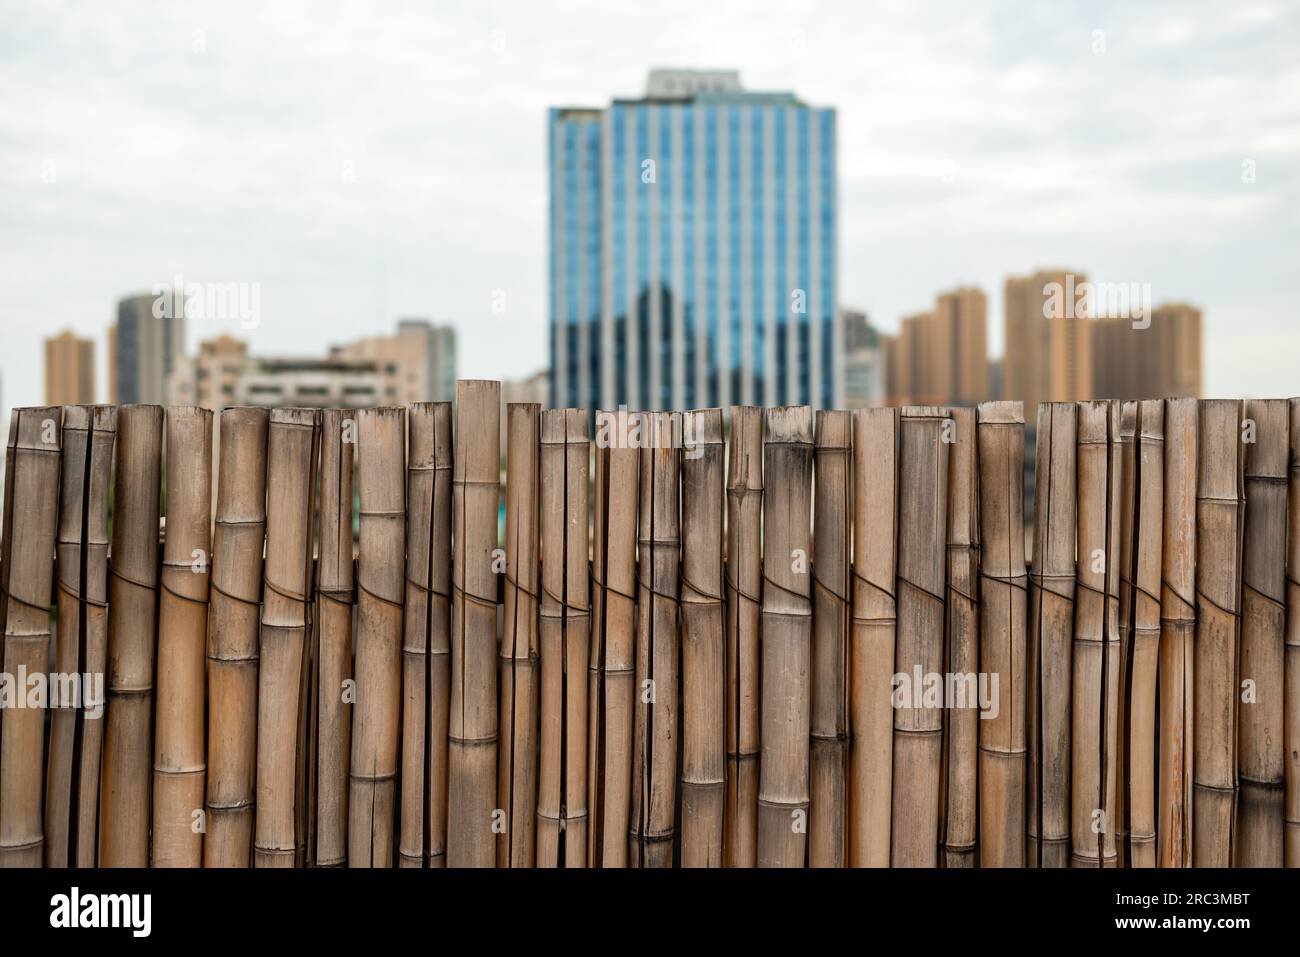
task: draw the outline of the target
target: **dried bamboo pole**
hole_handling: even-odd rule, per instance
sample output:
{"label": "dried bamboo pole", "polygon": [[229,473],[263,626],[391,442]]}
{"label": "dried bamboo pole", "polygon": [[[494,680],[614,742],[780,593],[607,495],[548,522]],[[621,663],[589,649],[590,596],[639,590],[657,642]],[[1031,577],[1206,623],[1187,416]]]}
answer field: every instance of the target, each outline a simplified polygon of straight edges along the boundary
{"label": "dried bamboo pole", "polygon": [[758,803],[758,867],[805,867],[809,780],[810,687],[812,614],[810,569],[813,418],[808,406],[773,408],[767,411],[764,453],[763,576],[761,666],[761,748]]}
{"label": "dried bamboo pole", "polygon": [[608,512],[602,593],[604,597],[604,774],[601,807],[603,833],[601,857],[602,867],[623,867],[627,865],[631,824],[631,788],[636,706],[637,562],[638,510],[640,451],[628,436],[633,427],[640,429],[641,415],[606,413],[606,427],[617,430],[606,451]]}
{"label": "dried bamboo pole", "polygon": [[254,827],[258,682],[258,644],[266,507],[266,466],[269,412],[261,408],[233,408],[221,412],[218,488],[210,594],[208,648],[208,698],[209,704],[204,865],[208,867],[249,867]]}
{"label": "dried bamboo pole", "polygon": [[727,750],[726,807],[724,826],[724,864],[729,867],[754,867],[757,861],[757,808],[760,745],[759,678],[760,611],[762,579],[763,409],[750,406],[736,406],[732,407],[727,479],[726,616],[727,651],[726,746]]}
{"label": "dried bamboo pole", "polygon": [[685,412],[683,424],[685,449],[681,461],[682,561],[682,738],[681,861],[683,867],[720,867],[723,863],[723,834],[725,813],[726,741],[726,646],[723,586],[723,525],[725,452],[721,409]]}
{"label": "dried bamboo pole", "polygon": [[318,867],[339,867],[346,863],[352,697],[346,684],[352,680],[354,451],[356,447],[356,421],[351,410],[330,409],[322,411],[317,574],[314,615],[317,670],[316,688],[315,813],[312,858]]}
{"label": "dried bamboo pole", "polygon": [[1118,418],[1118,431],[1112,431],[1111,446],[1112,545],[1108,553],[1108,569],[1117,582],[1117,596],[1108,609],[1108,616],[1113,606],[1116,616],[1117,660],[1107,660],[1107,715],[1112,724],[1108,734],[1106,762],[1109,801],[1115,812],[1108,819],[1115,867],[1128,867],[1129,806],[1128,766],[1129,717],[1128,713],[1134,615],[1134,568],[1137,526],[1137,439],[1139,404],[1134,401],[1112,401],[1111,415]]}
{"label": "dried bamboo pole", "polygon": [[451,641],[451,679],[448,774],[447,861],[448,867],[492,867],[495,859],[494,811],[497,807],[496,782],[498,724],[497,717],[497,589],[494,553],[497,549],[500,449],[500,382],[485,380],[459,380],[457,386],[453,492],[453,533],[455,545]]}
{"label": "dried bamboo pole", "polygon": [[591,579],[592,628],[588,667],[588,804],[590,819],[587,854],[590,867],[601,867],[603,863],[604,823],[605,695],[604,665],[606,649],[606,606],[609,505],[609,452],[611,420],[608,413],[596,412],[596,438],[592,456],[594,469],[590,575]]}
{"label": "dried bamboo pole", "polygon": [[540,752],[538,774],[536,861],[538,867],[581,867],[587,864],[587,718],[586,670],[589,662],[590,622],[588,548],[589,447],[585,413],[577,408],[541,412],[541,446],[542,558],[539,624],[541,686]]}
{"label": "dried bamboo pole", "polygon": [[401,792],[399,864],[404,867],[441,866],[445,858],[445,755],[447,732],[449,631],[451,403],[412,403],[408,412],[406,577],[402,663],[401,756]]}
{"label": "dried bamboo pole", "polygon": [[1190,867],[1192,860],[1193,669],[1194,653],[1196,554],[1196,513],[1199,405],[1194,397],[1165,400],[1164,510],[1161,567],[1161,630],[1158,668],[1159,744],[1157,856],[1160,867]]}
{"label": "dried bamboo pole", "polygon": [[978,697],[979,663],[978,554],[979,550],[976,428],[975,409],[952,409],[952,439],[949,459],[947,517],[947,629],[944,672],[953,676],[954,687],[962,697],[945,707],[944,743],[940,837],[943,847],[942,865],[951,868],[974,868],[977,843],[977,784],[979,701]]}
{"label": "dried bamboo pole", "polygon": [[[14,697],[29,695],[26,677],[48,672],[55,549],[59,514],[57,491],[61,466],[61,409],[53,406],[12,410],[6,464],[3,541],[3,576],[0,580],[0,621],[3,625],[3,649],[0,653],[0,668]],[[44,729],[46,702],[25,700],[20,707],[0,708],[0,867],[41,867],[44,855],[42,784],[45,754]]]}
{"label": "dried bamboo pole", "polygon": [[539,541],[539,476],[540,404],[509,404],[507,408],[506,573],[504,604],[504,631],[501,647],[501,743],[498,762],[498,795],[504,814],[504,831],[497,835],[497,867],[534,867],[536,847],[538,715],[539,695],[537,675],[540,651],[538,643]]}
{"label": "dried bamboo pole", "polygon": [[1234,865],[1240,867],[1279,867],[1283,866],[1284,816],[1284,710],[1286,535],[1289,440],[1289,408],[1287,400],[1250,400],[1245,403],[1246,420],[1254,426],[1253,441],[1245,445],[1245,503],[1240,635],[1238,775],[1240,790],[1236,824]]}
{"label": "dried bamboo pole", "polygon": [[63,411],[62,470],[57,549],[59,635],[56,644],[55,671],[64,676],[78,675],[76,690],[70,695],[51,696],[50,751],[47,765],[45,819],[45,866],[50,867],[93,867],[96,861],[103,699],[102,679],[106,658],[108,503],[117,412],[114,406],[70,406]]}
{"label": "dried bamboo pole", "polygon": [[636,674],[636,690],[629,840],[629,864],[642,867],[670,867],[673,861],[677,769],[678,681],[679,656],[678,619],[680,554],[679,495],[679,448],[682,424],[680,412],[646,413],[641,419],[641,453]]}
{"label": "dried bamboo pole", "polygon": [[849,865],[857,867],[889,867],[890,859],[894,712],[891,705],[896,633],[895,597],[900,419],[898,408],[865,409],[854,414],[854,502],[853,615],[850,656]]}
{"label": "dried bamboo pole", "polygon": [[1076,506],[1076,451],[1078,408],[1074,402],[1044,403],[1038,406],[1033,561],[1029,595],[1029,619],[1027,717],[1029,749],[1026,852],[1028,866],[1061,868],[1069,866],[1070,842],[1070,715],[1065,703],[1070,700],[1072,644],[1074,625]]}
{"label": "dried bamboo pole", "polygon": [[1197,505],[1197,613],[1194,672],[1194,735],[1193,864],[1198,867],[1229,867],[1234,860],[1234,822],[1237,799],[1237,719],[1242,537],[1242,406],[1238,400],[1205,400],[1201,403]]}
{"label": "dried bamboo pole", "polygon": [[148,860],[152,742],[152,717],[159,551],[159,512],[163,409],[154,405],[127,405],[119,408],[108,613],[107,696],[102,763],[102,790],[100,812],[100,867],[146,867]]}
{"label": "dried bamboo pole", "polygon": [[[348,862],[350,867],[392,867],[395,847],[394,820],[403,677],[402,659],[405,588],[405,480],[406,410],[402,408],[376,408],[356,411],[357,437],[359,541],[356,576],[358,599],[355,651],[356,694],[349,776]],[[424,776],[422,739],[413,773]],[[422,816],[423,807],[415,807],[410,812]]]}
{"label": "dried bamboo pole", "polygon": [[1289,402],[1289,438],[1290,454],[1288,475],[1287,562],[1286,582],[1287,608],[1284,659],[1284,863],[1287,868],[1300,867],[1300,398],[1292,398]]}
{"label": "dried bamboo pole", "polygon": [[205,718],[206,646],[209,591],[212,507],[212,411],[197,407],[169,407],[166,412],[166,448],[167,476],[166,531],[160,579],[153,783],[152,867],[199,867],[202,862],[202,810],[205,787]]}
{"label": "dried bamboo pole", "polygon": [[980,720],[979,805],[979,851],[981,867],[1019,867],[1025,864],[1025,740],[1026,574],[1023,520],[1023,410],[1020,402],[986,402],[978,407],[979,514],[981,546],[981,670],[989,676],[990,697],[998,712]]}
{"label": "dried bamboo pole", "polygon": [[1147,400],[1140,403],[1137,425],[1135,558],[1133,568],[1133,612],[1131,669],[1129,685],[1128,792],[1130,827],[1129,850],[1132,867],[1155,867],[1157,859],[1156,833],[1156,719],[1158,660],[1161,630],[1161,607],[1160,590],[1164,512],[1164,401]]}

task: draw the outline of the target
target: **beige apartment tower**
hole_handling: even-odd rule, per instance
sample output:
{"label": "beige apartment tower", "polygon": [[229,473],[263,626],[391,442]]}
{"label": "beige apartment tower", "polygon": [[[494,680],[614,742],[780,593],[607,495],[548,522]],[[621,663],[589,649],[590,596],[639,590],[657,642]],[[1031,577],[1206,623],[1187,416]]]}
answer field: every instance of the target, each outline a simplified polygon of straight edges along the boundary
{"label": "beige apartment tower", "polygon": [[90,339],[78,337],[70,329],[45,340],[45,404],[54,406],[86,404],[95,403],[94,341]]}
{"label": "beige apartment tower", "polygon": [[1094,398],[1137,399],[1175,397],[1200,397],[1202,386],[1202,316],[1200,310],[1188,303],[1169,303],[1155,307],[1151,312],[1149,324],[1126,317],[1102,317],[1092,323]]}
{"label": "beige apartment tower", "polygon": [[884,358],[887,400],[892,404],[948,405],[973,405],[988,398],[989,380],[989,363],[987,355],[987,296],[976,287],[959,287],[937,295],[933,309],[903,318],[898,336],[887,338],[884,344]]}
{"label": "beige apartment tower", "polygon": [[1003,365],[1003,398],[1023,401],[1027,421],[1033,421],[1039,403],[1051,401],[1075,401],[1094,397],[1091,325],[1089,321],[1087,300],[1080,291],[1086,275],[1060,270],[1041,270],[1030,276],[1007,278],[1005,286],[1005,355]]}

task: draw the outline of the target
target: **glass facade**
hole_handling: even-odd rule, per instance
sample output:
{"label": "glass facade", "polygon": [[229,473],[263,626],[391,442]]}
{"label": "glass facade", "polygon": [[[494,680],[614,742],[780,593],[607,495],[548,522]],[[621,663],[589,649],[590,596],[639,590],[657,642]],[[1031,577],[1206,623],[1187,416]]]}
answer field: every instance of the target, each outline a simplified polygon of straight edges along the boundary
{"label": "glass facade", "polygon": [[613,102],[607,109],[552,109],[549,114],[550,404],[586,408],[679,409],[737,404],[834,406],[840,401],[842,373],[834,318],[836,289],[835,112],[806,106],[787,93],[750,93],[734,89]]}

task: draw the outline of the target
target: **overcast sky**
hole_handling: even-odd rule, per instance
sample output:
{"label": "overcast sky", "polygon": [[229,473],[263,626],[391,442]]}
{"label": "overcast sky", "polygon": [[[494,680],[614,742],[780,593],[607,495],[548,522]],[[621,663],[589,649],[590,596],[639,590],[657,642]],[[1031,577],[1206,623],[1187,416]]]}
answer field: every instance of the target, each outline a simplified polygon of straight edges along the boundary
{"label": "overcast sky", "polygon": [[[256,353],[321,353],[329,343],[391,329],[397,316],[426,316],[458,326],[462,376],[514,378],[545,366],[546,228],[545,108],[552,105],[606,105],[613,95],[640,95],[650,66],[737,68],[748,89],[789,89],[810,103],[839,110],[840,304],[862,307],[886,330],[955,283],[976,283],[989,294],[991,353],[1002,353],[1002,280],[1041,265],[1066,266],[1100,280],[1150,283],[1154,301],[1186,299],[1205,309],[1207,393],[1239,396],[1300,394],[1300,329],[1296,290],[1300,246],[1300,16],[1294,3],[1078,4],[705,2],[331,3],[0,3],[0,369],[5,407],[43,401],[41,338],[67,326],[97,339],[100,399],[105,397],[104,337],[119,296],[171,281],[260,283],[261,326],[246,333],[234,323],[191,325],[190,345],[223,329],[249,337]],[[505,314],[493,313],[493,290],[505,290]]]}

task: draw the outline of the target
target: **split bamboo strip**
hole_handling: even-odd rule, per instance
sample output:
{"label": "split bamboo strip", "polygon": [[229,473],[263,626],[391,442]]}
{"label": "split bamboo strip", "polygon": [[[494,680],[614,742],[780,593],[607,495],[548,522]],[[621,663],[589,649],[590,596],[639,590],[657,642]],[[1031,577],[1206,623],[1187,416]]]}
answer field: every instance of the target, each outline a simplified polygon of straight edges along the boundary
{"label": "split bamboo strip", "polygon": [[948,476],[947,530],[947,630],[944,673],[950,675],[958,696],[945,707],[945,720],[940,837],[944,846],[942,865],[951,868],[974,868],[977,843],[977,783],[979,704],[979,635],[978,580],[979,554],[976,422],[974,409],[960,408],[951,410],[953,427]]}
{"label": "split bamboo strip", "polygon": [[[405,477],[406,411],[402,407],[357,410],[358,513],[357,618],[354,662],[356,683],[349,777],[348,863],[350,867],[391,867],[394,859],[396,786],[401,712],[403,626],[405,591]],[[423,777],[423,739],[412,772]],[[410,811],[422,815],[422,806]]]}
{"label": "split bamboo strip", "polygon": [[896,635],[895,598],[900,417],[898,408],[866,409],[855,413],[854,462],[854,503],[853,614],[850,655],[850,690],[849,865],[856,867],[888,867],[890,863],[893,742],[894,713],[891,704]]}
{"label": "split bamboo strip", "polygon": [[497,564],[500,451],[500,382],[485,380],[459,380],[457,386],[453,492],[453,534],[455,545],[451,641],[451,679],[448,774],[447,863],[449,867],[492,867],[495,860],[494,812],[497,808],[496,782],[498,729],[497,668]]}
{"label": "split bamboo strip", "polygon": [[166,530],[160,579],[153,779],[152,867],[201,867],[204,825],[206,640],[209,596],[212,505],[212,411],[197,407],[169,407],[166,412],[166,455],[167,469]]}
{"label": "split bamboo strip", "polygon": [[1162,400],[1141,401],[1137,425],[1135,557],[1133,567],[1133,609],[1132,650],[1129,689],[1128,799],[1130,824],[1129,861],[1132,867],[1155,867],[1157,862],[1156,829],[1156,719],[1158,662],[1161,628],[1161,607],[1160,590],[1164,512],[1164,404]]}
{"label": "split bamboo strip", "polygon": [[1287,484],[1289,444],[1289,408],[1287,400],[1248,400],[1244,411],[1255,432],[1245,449],[1245,517],[1241,599],[1239,740],[1238,748],[1239,801],[1237,811],[1234,867],[1281,867],[1283,863],[1284,824],[1284,705]]}
{"label": "split bamboo strip", "polygon": [[1237,799],[1237,721],[1242,535],[1242,406],[1238,400],[1205,400],[1201,403],[1197,505],[1197,594],[1194,678],[1194,735],[1193,862],[1196,867],[1230,867],[1234,857],[1234,822]]}
{"label": "split bamboo strip", "polygon": [[254,865],[258,867],[294,867],[297,849],[297,816],[301,806],[297,775],[299,752],[299,713],[306,708],[304,675],[307,659],[307,606],[311,575],[313,502],[319,437],[319,414],[313,409],[276,408],[271,412],[268,432],[266,546],[264,569],[264,600],[259,635],[260,659],[258,680],[256,794]]}
{"label": "split bamboo strip", "polygon": [[254,829],[258,680],[259,623],[266,516],[266,466],[269,413],[263,408],[233,408],[221,413],[218,490],[210,594],[208,648],[208,724],[205,867],[249,867]]}
{"label": "split bamboo strip", "polygon": [[723,588],[723,527],[725,452],[721,409],[685,412],[683,424],[685,450],[681,462],[681,502],[683,537],[682,566],[682,738],[681,861],[683,867],[722,867],[725,807],[726,739],[726,645]]}
{"label": "split bamboo strip", "polygon": [[1033,562],[1029,596],[1027,723],[1029,742],[1026,863],[1031,867],[1065,868],[1069,863],[1071,837],[1070,810],[1070,716],[1066,702],[1070,701],[1075,589],[1076,484],[1076,452],[1078,408],[1074,402],[1040,403],[1037,422]]}
{"label": "split bamboo strip", "polygon": [[0,867],[41,867],[44,855],[42,775],[45,765],[44,729],[46,702],[25,700],[29,690],[27,677],[48,673],[55,549],[59,514],[57,493],[61,464],[61,409],[57,407],[17,408],[11,413],[5,484],[2,597],[3,649],[0,653],[0,677],[8,687],[0,690],[13,706],[0,708]]}
{"label": "split bamboo strip", "polygon": [[1189,867],[1192,863],[1193,686],[1196,558],[1196,513],[1199,405],[1193,397],[1165,400],[1165,442],[1163,538],[1161,560],[1161,631],[1157,681],[1159,744],[1157,856],[1160,867]]}
{"label": "split bamboo strip", "polygon": [[340,867],[347,860],[348,783],[353,695],[349,692],[353,675],[352,662],[354,567],[353,523],[356,423],[353,411],[331,409],[322,411],[318,556],[314,622],[317,668],[316,690],[315,817],[312,857],[317,867]]}
{"label": "split bamboo strip", "polygon": [[986,402],[978,407],[979,514],[981,547],[981,669],[988,677],[991,698],[998,714],[980,720],[979,805],[979,851],[981,867],[1020,867],[1025,865],[1025,739],[1026,573],[1023,519],[1023,454],[1024,416],[1021,402]]}
{"label": "split bamboo strip", "polygon": [[587,716],[586,672],[589,661],[590,624],[588,546],[589,447],[585,415],[580,409],[560,409],[541,412],[541,452],[542,558],[539,626],[541,687],[540,710],[541,717],[537,807],[536,865],[540,867],[581,867],[587,864],[587,782],[586,778]]}
{"label": "split bamboo strip", "polygon": [[641,450],[638,591],[636,659],[636,698],[628,859],[634,867],[667,867],[672,866],[677,777],[678,673],[679,664],[678,619],[680,554],[679,495],[679,449],[682,425],[680,412],[647,413],[642,417]]}
{"label": "split bamboo strip", "polygon": [[1288,474],[1288,533],[1286,577],[1287,609],[1285,638],[1284,713],[1284,863],[1287,868],[1300,867],[1300,398],[1293,398],[1289,400],[1290,426],[1290,462]]}
{"label": "split bamboo strip", "polygon": [[448,694],[450,541],[451,406],[446,403],[412,403],[408,413],[407,509],[406,518],[406,583],[402,661],[400,863],[401,867],[441,866],[445,859],[445,786]]}
{"label": "split bamboo strip", "polygon": [[536,847],[538,717],[539,702],[538,673],[539,508],[540,480],[539,466],[540,404],[511,403],[507,407],[506,574],[504,602],[504,632],[501,644],[501,743],[498,760],[498,795],[504,815],[503,831],[497,835],[496,863],[498,867],[534,867]]}
{"label": "split bamboo strip", "polygon": [[907,493],[900,497],[898,533],[897,622],[895,661],[894,718],[891,860],[895,867],[937,867],[943,738],[943,668],[944,658],[947,494],[949,445],[943,435],[949,421],[947,410],[933,407],[909,407],[902,409],[899,469],[899,484]]}
{"label": "split bamboo strip", "polygon": [[102,789],[100,811],[100,865],[106,867],[146,867],[149,845],[153,686],[157,614],[160,479],[163,423],[163,408],[153,405],[126,405],[119,408],[109,593],[107,675],[107,696],[102,763]]}
{"label": "split bamboo strip", "polygon": [[629,438],[632,428],[640,429],[641,414],[606,413],[606,426],[617,430],[607,450],[607,485],[608,513],[602,592],[604,596],[604,774],[601,811],[603,833],[601,859],[602,867],[623,867],[627,865],[631,824],[631,795],[636,706],[637,564],[638,509],[640,450]]}
{"label": "split bamboo strip", "polygon": [[726,577],[727,590],[726,741],[727,756],[726,811],[724,826],[724,864],[729,867],[754,867],[757,860],[757,811],[760,741],[759,702],[759,675],[760,617],[762,579],[763,409],[751,406],[733,406],[731,412],[731,430],[728,459]]}
{"label": "split bamboo strip", "polygon": [[1110,518],[1113,544],[1108,553],[1108,571],[1112,572],[1117,583],[1117,599],[1113,601],[1118,639],[1117,660],[1108,660],[1107,713],[1113,729],[1108,732],[1106,765],[1110,800],[1115,812],[1108,819],[1115,867],[1128,867],[1129,808],[1128,765],[1130,675],[1132,659],[1132,632],[1134,620],[1134,570],[1137,524],[1137,439],[1139,404],[1134,401],[1112,401],[1112,416],[1118,415],[1118,432],[1112,435],[1111,470],[1112,508]]}
{"label": "split bamboo strip", "polygon": [[761,748],[758,803],[758,867],[805,867],[809,782],[810,687],[812,614],[810,570],[813,419],[810,407],[795,406],[767,410],[764,452],[763,576],[761,664]]}
{"label": "split bamboo strip", "polygon": [[108,506],[117,415],[115,406],[69,406],[63,411],[62,474],[57,552],[59,633],[57,637],[55,671],[62,675],[77,675],[77,689],[71,696],[50,697],[52,711],[46,783],[45,828],[45,866],[50,867],[94,867],[96,860],[103,701],[102,681],[106,663]]}
{"label": "split bamboo strip", "polygon": [[596,412],[596,440],[592,458],[594,463],[591,551],[591,577],[592,629],[588,667],[588,805],[590,817],[588,832],[588,860],[591,867],[602,867],[604,834],[604,802],[605,712],[604,679],[606,595],[606,561],[608,552],[610,420],[607,413]]}

